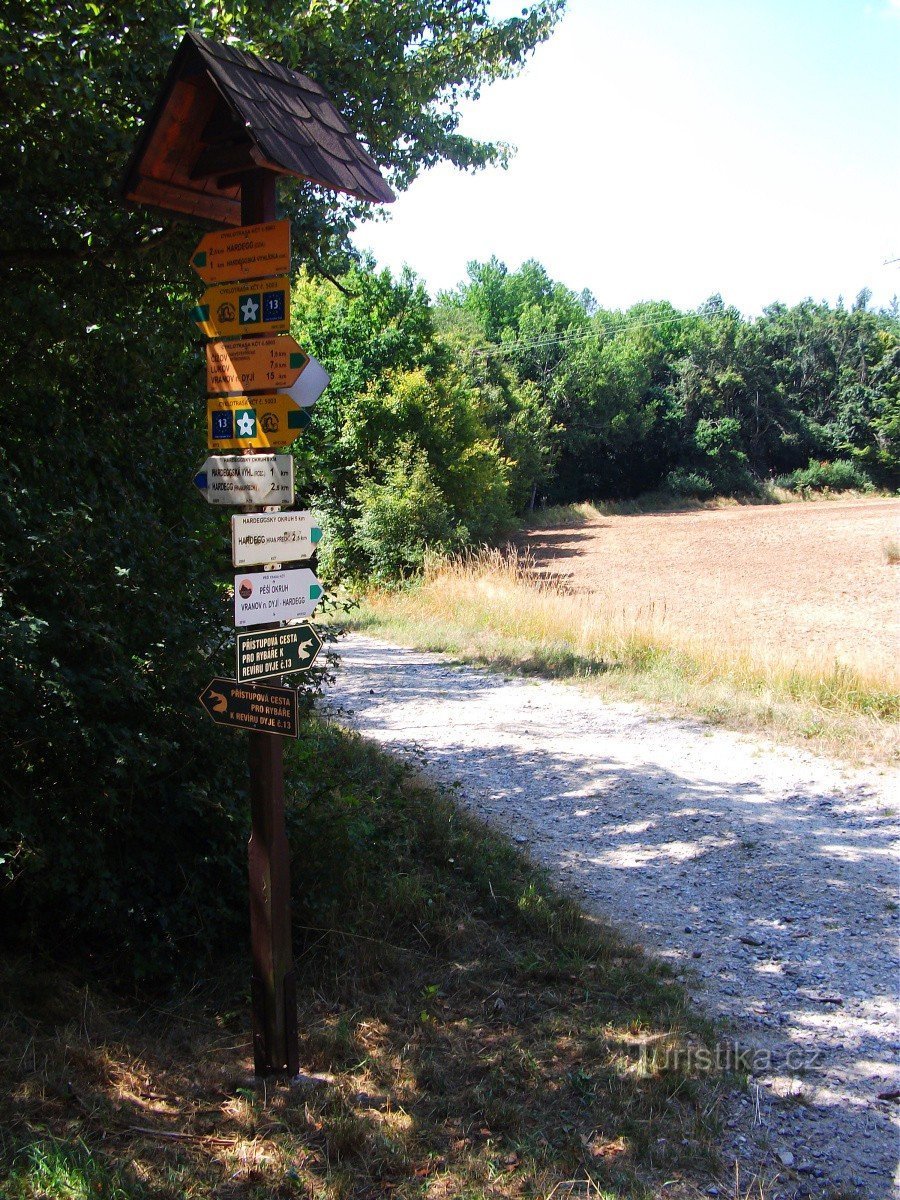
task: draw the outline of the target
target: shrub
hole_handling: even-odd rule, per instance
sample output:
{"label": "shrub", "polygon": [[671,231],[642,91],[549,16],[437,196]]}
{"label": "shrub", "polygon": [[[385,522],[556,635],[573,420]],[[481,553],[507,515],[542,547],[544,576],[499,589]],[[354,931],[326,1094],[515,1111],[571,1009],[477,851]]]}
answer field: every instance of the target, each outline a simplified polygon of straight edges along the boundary
{"label": "shrub", "polygon": [[810,460],[808,466],[779,477],[776,481],[776,485],[787,490],[801,492],[813,491],[872,490],[872,482],[867,473],[855,463],[847,460],[839,459],[830,462]]}
{"label": "shrub", "polygon": [[668,473],[665,479],[665,488],[676,496],[703,499],[711,497],[715,494],[715,489],[709,478],[704,474],[698,471],[680,467]]}
{"label": "shrub", "polygon": [[353,539],[363,560],[355,565],[359,574],[368,576],[376,582],[383,583],[420,571],[428,548],[444,553],[467,541],[468,532],[463,525],[455,524],[442,492],[430,477],[429,463],[424,453],[401,449],[384,481],[368,480],[356,490],[354,498],[359,505],[360,515],[353,524]]}

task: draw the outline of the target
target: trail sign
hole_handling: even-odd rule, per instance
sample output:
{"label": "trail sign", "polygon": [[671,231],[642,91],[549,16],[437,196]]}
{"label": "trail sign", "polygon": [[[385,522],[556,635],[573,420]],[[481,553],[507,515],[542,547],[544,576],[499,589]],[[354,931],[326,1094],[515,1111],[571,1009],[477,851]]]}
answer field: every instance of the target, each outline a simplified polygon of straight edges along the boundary
{"label": "trail sign", "polygon": [[322,639],[314,628],[307,622],[279,629],[236,634],[237,682],[304,672],[311,668],[323,644]]}
{"label": "trail sign", "polygon": [[232,549],[232,562],[235,567],[261,565],[265,563],[288,562],[310,558],[322,536],[322,529],[316,524],[311,511],[295,512],[242,514],[231,517]]}
{"label": "trail sign", "polygon": [[216,724],[296,738],[299,734],[299,715],[297,693],[290,688],[241,684],[234,680],[216,677],[199,696],[200,702]]}
{"label": "trail sign", "polygon": [[276,336],[264,336],[228,341],[211,341],[206,344],[207,370],[207,392],[213,395],[292,386],[308,362],[308,357],[293,338],[287,335]]}
{"label": "trail sign", "polygon": [[308,355],[308,361],[296,382],[285,393],[300,407],[310,407],[316,402],[330,382],[330,376],[316,359]]}
{"label": "trail sign", "polygon": [[277,334],[287,332],[290,326],[290,287],[287,275],[251,283],[244,281],[228,283],[207,289],[203,294],[197,306],[191,309],[190,315],[205,335],[210,338],[238,336],[253,333]]}
{"label": "trail sign", "polygon": [[241,627],[311,616],[323,594],[323,590],[312,570],[301,568],[240,575],[234,576],[234,618],[236,627]]}
{"label": "trail sign", "polygon": [[261,394],[211,397],[207,399],[207,420],[208,448],[213,449],[273,449],[287,447],[311,421],[311,415],[304,409],[298,407],[288,393],[273,393]]}
{"label": "trail sign", "polygon": [[294,500],[293,459],[289,454],[274,455],[208,456],[193,481],[209,503],[216,505],[242,505],[249,504],[290,505]]}
{"label": "trail sign", "polygon": [[290,270],[290,221],[280,220],[207,233],[197,246],[191,259],[191,265],[206,284],[284,274]]}

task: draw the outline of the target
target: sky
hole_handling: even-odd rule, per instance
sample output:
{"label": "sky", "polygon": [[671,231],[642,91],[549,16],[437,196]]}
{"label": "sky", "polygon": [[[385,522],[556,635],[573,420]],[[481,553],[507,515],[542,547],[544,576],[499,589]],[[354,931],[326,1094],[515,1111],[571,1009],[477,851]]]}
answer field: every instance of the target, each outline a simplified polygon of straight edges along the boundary
{"label": "sky", "polygon": [[[563,20],[516,79],[493,84],[465,108],[460,131],[479,138],[512,142],[518,149],[509,168],[467,173],[443,164],[423,174],[389,209],[389,221],[360,225],[354,242],[396,273],[408,263],[433,293],[464,281],[467,262],[497,256],[513,271],[531,257],[572,290],[589,289],[603,307],[622,308],[645,299],[667,299],[682,309],[694,308],[715,292],[750,316],[774,301],[853,299],[864,286],[872,290],[874,305],[888,304],[900,286],[900,248],[900,0],[570,0]],[[495,0],[493,16],[513,15],[521,5]]]}

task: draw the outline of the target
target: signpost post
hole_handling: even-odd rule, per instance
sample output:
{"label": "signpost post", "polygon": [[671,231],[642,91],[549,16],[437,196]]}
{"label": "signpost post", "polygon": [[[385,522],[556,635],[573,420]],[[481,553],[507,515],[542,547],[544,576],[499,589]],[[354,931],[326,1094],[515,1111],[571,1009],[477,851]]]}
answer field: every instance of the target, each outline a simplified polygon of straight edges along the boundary
{"label": "signpost post", "polygon": [[[208,288],[192,316],[208,338],[208,445],[211,450],[271,450],[291,444],[328,381],[327,373],[289,337],[290,223],[275,219],[275,180],[286,177],[309,181],[372,203],[389,203],[395,198],[373,160],[319,86],[297,72],[189,31],[179,46],[157,102],[131,157],[122,190],[125,201],[208,222],[239,226],[205,234],[190,263]],[[249,847],[254,1066],[257,1076],[297,1074],[299,1066],[295,986],[291,952],[289,859],[284,817],[282,738],[297,734],[297,697],[291,689],[260,687],[249,680],[309,670],[322,642],[309,625],[296,625],[287,629],[258,630],[238,640],[238,680],[214,679],[200,698],[213,720],[249,731],[251,831]],[[271,455],[210,456],[195,480],[208,502],[250,507],[249,517],[268,507],[293,502],[293,476]],[[267,547],[292,538],[291,522],[279,527]],[[322,592],[312,576],[304,604]],[[251,547],[257,535],[247,534],[240,546]],[[267,574],[249,576],[251,590]]]}

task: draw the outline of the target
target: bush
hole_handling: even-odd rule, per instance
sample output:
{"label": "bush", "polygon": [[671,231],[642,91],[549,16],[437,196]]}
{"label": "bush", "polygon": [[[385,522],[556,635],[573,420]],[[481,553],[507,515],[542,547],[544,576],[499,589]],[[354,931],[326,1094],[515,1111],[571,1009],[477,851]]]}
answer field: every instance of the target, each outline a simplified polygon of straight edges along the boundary
{"label": "bush", "polygon": [[429,464],[424,452],[401,451],[383,482],[369,480],[357,489],[354,497],[359,505],[360,514],[353,525],[353,539],[364,561],[355,564],[359,574],[381,584],[420,571],[428,549],[446,553],[467,541],[468,532],[463,525],[455,525],[449,508],[440,489],[430,478]]}
{"label": "bush", "polygon": [[866,472],[856,464],[847,460],[839,459],[832,462],[810,460],[808,466],[779,477],[776,481],[776,485],[790,491],[802,492],[813,491],[872,490],[872,481]]}
{"label": "bush", "polygon": [[666,489],[676,496],[688,498],[706,499],[712,497],[715,493],[715,489],[709,478],[704,474],[698,471],[679,467],[667,474],[664,483]]}

